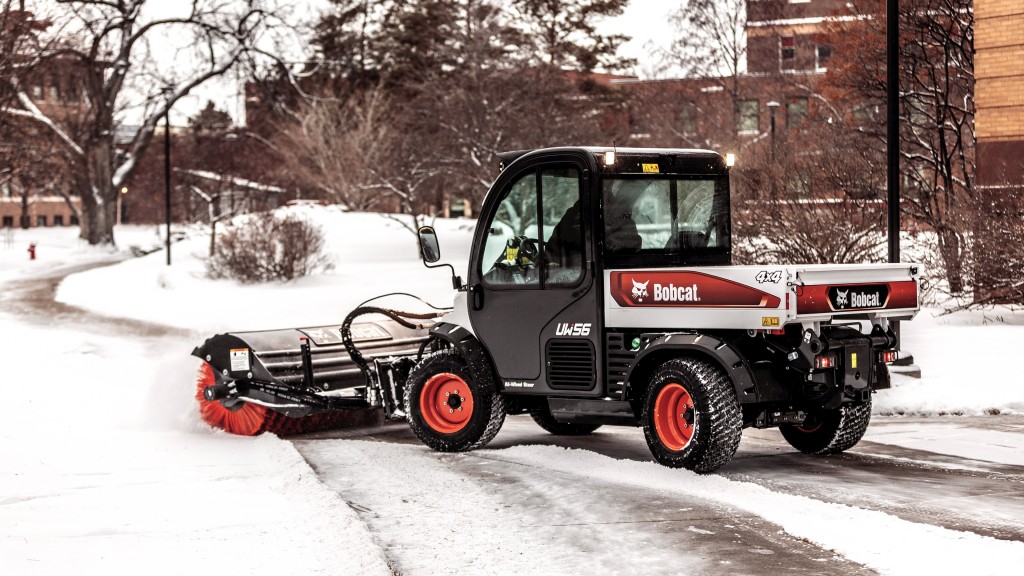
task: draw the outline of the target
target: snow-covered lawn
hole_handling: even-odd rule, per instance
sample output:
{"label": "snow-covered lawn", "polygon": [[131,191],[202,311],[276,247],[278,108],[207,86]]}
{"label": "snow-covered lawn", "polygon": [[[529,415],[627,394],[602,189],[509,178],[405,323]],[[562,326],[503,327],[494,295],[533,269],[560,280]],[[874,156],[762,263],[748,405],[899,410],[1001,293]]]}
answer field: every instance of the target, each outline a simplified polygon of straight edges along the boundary
{"label": "snow-covered lawn", "polygon": [[[297,208],[324,227],[335,265],[331,272],[293,282],[251,286],[205,278],[202,259],[209,239],[198,230],[174,247],[174,266],[165,266],[162,252],[69,276],[58,289],[58,301],[102,315],[140,320],[191,331],[193,335],[134,336],[85,322],[50,325],[51,319],[1,316],[0,348],[4,359],[3,403],[7,408],[0,429],[0,574],[254,573],[259,574],[391,574],[381,544],[337,493],[323,485],[291,445],[274,437],[237,438],[209,430],[195,415],[192,347],[214,331],[339,323],[351,306],[385,292],[412,292],[442,306],[452,302],[448,269],[427,269],[418,262],[414,235],[388,217],[305,206]],[[875,395],[876,414],[949,414],[1024,413],[1024,376],[1011,368],[1019,341],[1024,341],[1024,313],[1000,310],[942,315],[931,308],[903,327],[904,348],[912,352],[925,375],[920,380],[896,376],[893,389]],[[784,526],[791,534],[848,554],[854,561],[895,573],[946,572],[938,559],[933,566],[901,564],[899,540],[918,547],[942,546],[942,554],[965,560],[980,552],[992,561],[1023,559],[1019,545],[903,521],[885,514],[789,496],[723,478],[686,477],[687,494],[735,505]],[[91,262],[112,261],[128,256],[89,248],[78,243],[76,228],[16,231],[10,246],[0,243],[0,283],[7,299],[13,283]],[[495,457],[534,466],[655,483],[666,491],[678,490],[679,471],[551,447],[517,447],[490,453]],[[958,418],[951,415],[946,437],[933,440],[915,433],[913,416],[906,417],[907,429],[889,428],[871,440],[961,456],[971,453],[970,440],[952,441]],[[465,220],[437,220],[443,258],[464,274],[473,222]],[[121,246],[160,244],[153,227],[118,229]],[[988,450],[986,458],[1020,466],[1019,450]],[[840,530],[863,524],[864,546],[856,545]],[[39,260],[28,262],[27,242],[37,243]],[[479,522],[501,521],[501,514]],[[506,550],[513,564],[516,550]]]}

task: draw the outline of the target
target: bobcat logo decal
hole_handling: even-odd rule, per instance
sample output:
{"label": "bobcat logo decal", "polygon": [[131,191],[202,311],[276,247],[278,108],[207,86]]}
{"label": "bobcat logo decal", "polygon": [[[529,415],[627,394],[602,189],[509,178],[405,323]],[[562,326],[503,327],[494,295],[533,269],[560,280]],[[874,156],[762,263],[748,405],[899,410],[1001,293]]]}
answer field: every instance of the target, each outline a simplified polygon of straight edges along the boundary
{"label": "bobcat logo decal", "polygon": [[649,296],[647,289],[647,287],[650,282],[649,280],[643,283],[642,284],[632,279],[633,287],[631,295],[638,302],[643,302],[643,299]]}
{"label": "bobcat logo decal", "polygon": [[849,289],[845,291],[837,291],[835,300],[836,306],[840,308],[844,308],[848,306],[849,300],[848,302]]}

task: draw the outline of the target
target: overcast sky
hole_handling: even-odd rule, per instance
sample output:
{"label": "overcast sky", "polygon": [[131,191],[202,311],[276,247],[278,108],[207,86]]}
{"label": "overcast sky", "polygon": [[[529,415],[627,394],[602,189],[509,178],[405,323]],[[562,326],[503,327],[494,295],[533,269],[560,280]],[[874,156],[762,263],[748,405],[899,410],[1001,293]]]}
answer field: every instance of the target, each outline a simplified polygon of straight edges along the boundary
{"label": "overcast sky", "polygon": [[[615,18],[606,19],[599,27],[603,33],[622,33],[634,38],[622,47],[620,54],[636,59],[638,63],[635,73],[643,77],[650,77],[661,61],[654,52],[658,49],[667,49],[672,39],[673,33],[669,20],[669,14],[678,4],[662,0],[631,0],[624,14]],[[195,90],[187,97],[176,104],[170,121],[175,124],[183,124],[210,99],[220,108],[227,110],[238,123],[244,117],[244,101],[241,97],[241,83],[236,77],[230,76],[212,81]],[[328,4],[325,0],[296,0],[295,4],[312,14]]]}

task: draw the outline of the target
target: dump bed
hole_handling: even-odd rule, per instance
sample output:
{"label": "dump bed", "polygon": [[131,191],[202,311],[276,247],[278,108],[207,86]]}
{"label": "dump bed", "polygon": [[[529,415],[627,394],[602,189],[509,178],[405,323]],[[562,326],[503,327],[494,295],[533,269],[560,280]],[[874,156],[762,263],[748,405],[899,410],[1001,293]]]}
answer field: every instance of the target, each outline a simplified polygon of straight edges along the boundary
{"label": "dump bed", "polygon": [[724,266],[720,267],[605,270],[605,324],[609,328],[680,329],[743,329],[754,330],[777,329],[789,323],[870,318],[908,319],[913,317],[919,309],[918,281],[922,268],[919,264],[858,264],[848,265]]}

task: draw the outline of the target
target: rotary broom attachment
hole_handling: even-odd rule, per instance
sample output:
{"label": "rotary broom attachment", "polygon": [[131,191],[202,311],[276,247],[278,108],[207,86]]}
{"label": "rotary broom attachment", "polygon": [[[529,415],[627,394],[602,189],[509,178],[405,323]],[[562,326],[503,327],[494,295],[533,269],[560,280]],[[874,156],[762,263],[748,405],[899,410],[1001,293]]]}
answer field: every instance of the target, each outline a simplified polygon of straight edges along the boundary
{"label": "rotary broom attachment", "polygon": [[[379,422],[382,410],[386,418],[404,418],[401,404],[408,373],[422,357],[431,341],[428,330],[445,311],[419,314],[361,305],[348,315],[342,325],[279,330],[227,333],[213,336],[192,352],[202,360],[196,379],[196,396],[202,418],[210,425],[233,434],[252,436],[267,432],[286,436]],[[355,324],[355,318],[372,314],[381,319]]]}

